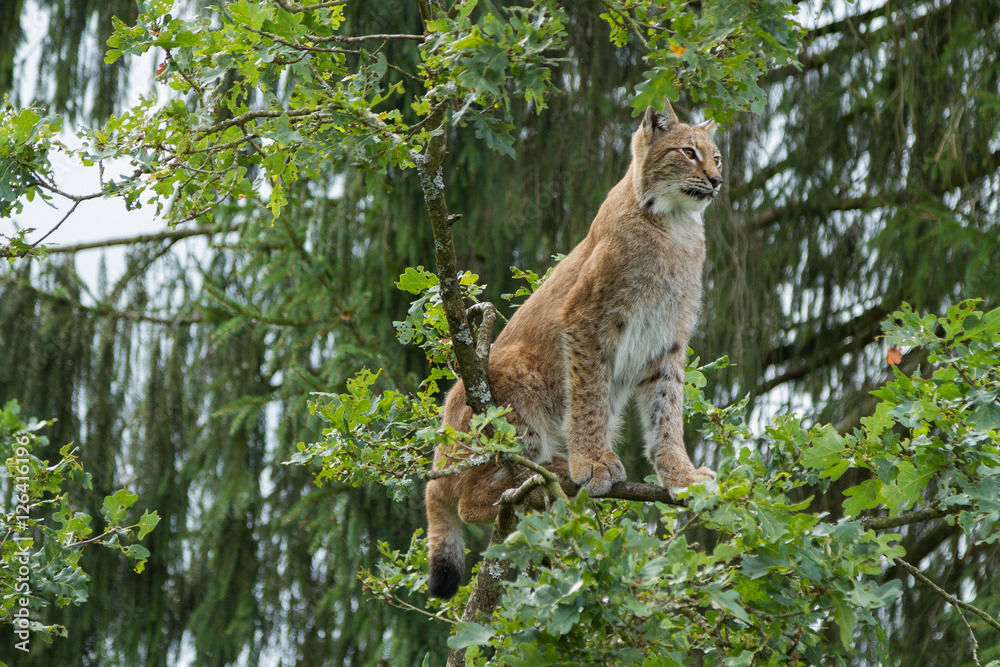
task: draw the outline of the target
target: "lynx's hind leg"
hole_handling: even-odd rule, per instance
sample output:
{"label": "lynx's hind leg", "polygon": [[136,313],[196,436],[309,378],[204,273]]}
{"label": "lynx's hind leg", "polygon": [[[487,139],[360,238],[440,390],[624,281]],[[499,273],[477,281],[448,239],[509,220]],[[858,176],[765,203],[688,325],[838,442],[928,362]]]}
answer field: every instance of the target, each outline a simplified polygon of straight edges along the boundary
{"label": "lynx's hind leg", "polygon": [[[491,462],[452,477],[444,477],[428,481],[425,497],[428,525],[429,592],[433,596],[446,599],[452,597],[459,588],[464,572],[465,549],[462,537],[463,523],[492,523],[498,512],[498,503],[504,491],[514,486],[513,480],[505,467]],[[444,422],[459,431],[468,431],[472,412],[466,403],[463,384],[459,380],[448,394],[444,408]],[[513,411],[507,418],[528,445],[527,456],[534,458],[539,450],[538,435]],[[439,446],[435,454],[435,462],[438,467],[445,467],[461,460],[470,454],[457,446]]]}
{"label": "lynx's hind leg", "polygon": [[514,487],[513,480],[506,468],[494,463],[490,463],[470,470],[466,475],[458,505],[458,516],[466,523],[488,524],[494,521],[498,512],[498,502],[504,491]]}

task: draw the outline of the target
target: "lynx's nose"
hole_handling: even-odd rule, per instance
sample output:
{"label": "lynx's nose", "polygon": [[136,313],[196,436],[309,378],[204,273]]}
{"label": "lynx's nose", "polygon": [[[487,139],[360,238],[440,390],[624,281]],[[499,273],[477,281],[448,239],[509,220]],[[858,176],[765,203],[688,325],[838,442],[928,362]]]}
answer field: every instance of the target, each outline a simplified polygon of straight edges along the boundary
{"label": "lynx's nose", "polygon": [[722,182],[722,178],[719,176],[708,176],[709,180],[713,188],[718,188]]}

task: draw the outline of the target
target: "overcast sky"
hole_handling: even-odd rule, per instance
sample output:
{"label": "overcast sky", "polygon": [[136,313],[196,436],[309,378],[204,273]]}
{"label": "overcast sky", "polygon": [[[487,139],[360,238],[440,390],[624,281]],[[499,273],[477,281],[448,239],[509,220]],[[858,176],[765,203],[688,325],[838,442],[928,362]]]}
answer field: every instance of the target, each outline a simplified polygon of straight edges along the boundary
{"label": "overcast sky", "polygon": [[[62,225],[44,241],[47,246],[64,245],[130,236],[163,230],[166,226],[163,221],[154,217],[155,207],[148,206],[128,212],[120,198],[85,200]],[[18,102],[21,106],[35,97],[38,65],[48,24],[48,13],[40,10],[34,1],[25,2],[22,23],[25,37],[16,57],[15,66],[28,75],[22,76]],[[10,236],[15,229],[30,227],[38,230],[28,236],[28,242],[34,242],[56,226],[73,204],[56,196],[48,204],[38,197],[32,202],[24,202],[24,212],[11,218],[0,219],[0,234]],[[97,166],[88,168],[54,151],[50,156],[57,185],[63,191],[79,196],[100,191],[99,174]],[[83,279],[93,286],[95,282],[100,255],[105,255],[110,279],[120,274],[124,267],[124,249],[109,248],[77,252],[77,267]],[[156,63],[156,54],[150,52],[131,61],[127,103],[136,103],[140,95],[148,90]],[[65,124],[60,138],[69,147],[78,146],[80,142],[76,135],[77,128]],[[105,174],[112,177],[130,170],[125,162],[105,164]],[[180,242],[174,249],[182,250],[185,242]],[[196,243],[204,246],[204,239],[195,239]],[[86,57],[104,57],[96,52]]]}

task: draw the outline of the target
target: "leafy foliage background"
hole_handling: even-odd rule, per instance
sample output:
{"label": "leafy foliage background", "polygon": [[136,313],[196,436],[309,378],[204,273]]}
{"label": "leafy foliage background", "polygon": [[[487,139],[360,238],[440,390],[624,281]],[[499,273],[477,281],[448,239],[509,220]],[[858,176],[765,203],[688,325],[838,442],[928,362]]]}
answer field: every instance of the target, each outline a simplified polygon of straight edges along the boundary
{"label": "leafy foliage background", "polygon": [[[355,573],[378,568],[380,542],[405,552],[423,519],[420,501],[394,502],[382,485],[312,484],[317,469],[280,465],[298,454],[298,443],[322,442],[323,422],[308,412],[309,392],[342,393],[358,368],[382,369],[374,388],[406,393],[417,389],[428,369],[421,351],[396,344],[393,322],[404,320],[413,296],[394,287],[407,267],[430,266],[434,252],[420,183],[405,151],[366,144],[360,132],[340,153],[321,150],[280,117],[266,121],[277,142],[266,158],[234,148],[195,168],[230,166],[222,191],[183,183],[185,173],[137,155],[143,178],[116,178],[108,192],[148,206],[137,190],[152,173],[162,194],[186,186],[185,203],[163,211],[179,221],[211,207],[211,214],[177,228],[214,239],[207,260],[182,252],[182,236],[129,243],[126,273],[85,286],[76,274],[73,253],[52,248],[43,262],[14,261],[0,276],[0,399],[17,398],[26,415],[56,419],[47,432],[52,450],[75,441],[94,488],[77,490],[75,506],[98,518],[105,498],[126,485],[163,519],[144,542],[152,553],[141,577],[111,553],[87,552],[80,565],[92,577],[87,605],[46,610],[45,621],[65,625],[70,636],[15,664],[172,664],[187,650],[201,663],[418,664],[426,651],[443,655],[442,633],[433,620],[371,602]],[[802,428],[829,422],[840,435],[862,427],[876,409],[871,390],[896,374],[883,363],[882,321],[903,303],[942,316],[963,297],[982,296],[989,311],[1000,292],[998,215],[1000,6],[989,0],[895,1],[870,7],[817,3],[797,61],[764,74],[754,114],[728,114],[719,90],[752,91],[747,87],[712,88],[698,71],[699,40],[718,41],[711,20],[641,42],[626,18],[647,22],[625,3],[587,2],[564,8],[557,50],[558,63],[522,62],[537,78],[513,76],[535,92],[552,86],[545,108],[481,62],[396,39],[358,54],[317,53],[318,62],[355,74],[347,88],[362,95],[393,93],[378,109],[414,125],[433,110],[413,75],[428,58],[447,57],[447,72],[501,100],[502,114],[472,103],[467,121],[448,129],[449,151],[441,173],[451,208],[464,216],[454,227],[459,266],[478,275],[490,302],[519,287],[507,267],[542,271],[581,238],[608,188],[625,172],[633,104],[677,90],[681,115],[698,118],[704,107],[731,121],[720,136],[727,166],[725,198],[710,209],[705,322],[693,347],[704,360],[728,354],[733,364],[711,375],[705,395],[721,406],[748,396],[749,423],[791,407],[802,413]],[[82,2],[37,2],[51,29],[40,76],[55,83],[37,101],[17,99],[15,80],[37,75],[14,66],[25,4],[7,3],[0,30],[0,85],[15,96],[4,117],[5,146],[57,144],[56,112],[94,125],[84,157],[98,163],[142,131],[159,131],[118,104],[128,58],[100,65],[88,49],[103,51],[116,17],[127,27],[162,6]],[[281,49],[232,25],[296,32],[300,22],[265,27],[258,3],[229,4],[230,34],[219,35],[216,63],[200,63],[184,42],[209,34],[197,4],[175,7],[170,21],[123,33],[112,46],[124,54],[159,43],[164,71],[153,86],[198,95],[179,73],[201,67],[203,90],[255,110],[288,98],[308,109],[312,92],[277,74]],[[968,629],[937,595],[917,586],[880,613],[889,653],[900,664],[969,664]],[[970,548],[961,524],[937,521],[907,527],[901,543],[910,559],[948,591],[974,590],[985,606],[996,599],[996,544]],[[344,4],[339,30],[346,34],[422,34],[419,2]],[[859,511],[890,489],[914,503],[920,494],[899,475],[916,473],[897,462],[895,479],[871,459],[875,478],[852,470],[833,480],[809,510],[841,512],[839,491],[863,483],[866,496],[852,495]],[[698,459],[717,467],[737,460],[700,436],[695,422],[689,435]],[[486,3],[443,27],[473,39],[476,22],[503,3]],[[632,479],[647,473],[631,426],[621,449]],[[829,434],[810,460],[833,466],[842,441]],[[174,118],[222,126],[233,117],[193,118],[177,92]],[[916,350],[899,365],[906,374],[927,369],[927,351]],[[4,195],[27,188],[23,173],[4,172]],[[10,196],[2,196],[4,213],[31,227]],[[659,66],[673,74],[641,88],[644,73]],[[482,26],[488,44],[510,39],[498,26]],[[765,65],[724,53],[743,73]],[[241,139],[235,125],[221,129],[223,143]],[[9,249],[23,252],[25,237],[14,236]],[[904,576],[890,567],[887,583]],[[261,186],[260,175],[282,175]]]}

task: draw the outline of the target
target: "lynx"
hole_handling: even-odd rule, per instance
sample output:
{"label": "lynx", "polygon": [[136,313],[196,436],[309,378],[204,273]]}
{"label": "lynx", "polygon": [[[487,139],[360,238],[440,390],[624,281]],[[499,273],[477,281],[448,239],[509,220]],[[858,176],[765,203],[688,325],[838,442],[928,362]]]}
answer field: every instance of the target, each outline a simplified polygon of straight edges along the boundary
{"label": "lynx", "polygon": [[[691,126],[680,122],[667,101],[664,113],[648,107],[631,141],[632,161],[623,179],[610,191],[585,237],[517,311],[493,344],[489,366],[489,384],[497,403],[512,408],[507,417],[527,447],[526,456],[554,471],[568,472],[573,482],[599,497],[627,475],[612,447],[626,402],[634,395],[643,420],[646,454],[663,486],[673,489],[716,478],[712,469],[694,467],[681,440],[685,351],[700,310],[705,242],[702,213],[720,190],[722,161],[713,137],[714,120]],[[505,468],[490,463],[454,476],[431,480],[426,488],[431,595],[450,598],[459,588],[464,568],[463,523],[491,523],[496,516],[498,498],[514,483]],[[459,430],[467,430],[471,413],[461,380],[449,391],[444,408],[444,422]],[[435,454],[435,467],[445,467],[464,456],[454,448],[439,447]]]}

